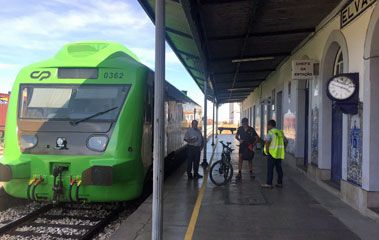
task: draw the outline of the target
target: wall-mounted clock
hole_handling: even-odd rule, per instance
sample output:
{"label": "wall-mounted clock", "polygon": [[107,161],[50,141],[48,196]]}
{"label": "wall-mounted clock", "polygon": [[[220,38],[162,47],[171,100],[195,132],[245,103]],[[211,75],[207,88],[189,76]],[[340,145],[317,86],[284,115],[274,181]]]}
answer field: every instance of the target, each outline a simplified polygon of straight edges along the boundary
{"label": "wall-mounted clock", "polygon": [[330,79],[327,86],[327,90],[329,94],[330,97],[335,101],[343,101],[348,99],[353,96],[357,89],[357,87],[355,81],[349,77],[345,75],[339,75]]}
{"label": "wall-mounted clock", "polygon": [[328,97],[333,101],[334,105],[340,109],[343,113],[348,114],[353,114],[351,115],[357,114],[358,110],[359,98],[359,73],[345,73],[347,74],[342,74],[334,76],[329,80],[326,86],[326,92]]}

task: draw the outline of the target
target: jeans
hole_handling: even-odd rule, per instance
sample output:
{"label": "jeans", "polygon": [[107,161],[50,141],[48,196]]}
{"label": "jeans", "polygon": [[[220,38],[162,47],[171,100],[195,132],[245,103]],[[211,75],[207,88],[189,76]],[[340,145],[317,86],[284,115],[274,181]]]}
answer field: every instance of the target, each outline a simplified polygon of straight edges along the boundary
{"label": "jeans", "polygon": [[273,180],[274,168],[275,166],[278,176],[278,184],[282,184],[283,176],[283,172],[281,164],[282,159],[276,159],[269,155],[267,161],[267,182],[265,182],[269,185],[272,185]]}
{"label": "jeans", "polygon": [[200,152],[200,147],[192,146],[189,145],[188,147],[187,164],[187,174],[190,175],[191,175],[192,167],[193,164],[194,176],[198,175],[199,166],[200,160],[201,150]]}

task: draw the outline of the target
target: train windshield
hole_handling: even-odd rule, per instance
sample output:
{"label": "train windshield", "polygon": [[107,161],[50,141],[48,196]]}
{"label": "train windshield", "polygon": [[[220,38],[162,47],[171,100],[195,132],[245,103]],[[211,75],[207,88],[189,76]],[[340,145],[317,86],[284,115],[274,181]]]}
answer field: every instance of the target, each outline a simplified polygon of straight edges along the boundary
{"label": "train windshield", "polygon": [[[112,121],[116,120],[130,89],[131,85],[93,85],[95,84],[80,85],[32,84],[21,85],[20,91],[19,108],[19,119],[26,119],[59,120],[79,120],[92,117],[87,121],[97,121],[101,120]],[[114,108],[115,108],[113,111],[109,111],[94,117],[90,116]]]}

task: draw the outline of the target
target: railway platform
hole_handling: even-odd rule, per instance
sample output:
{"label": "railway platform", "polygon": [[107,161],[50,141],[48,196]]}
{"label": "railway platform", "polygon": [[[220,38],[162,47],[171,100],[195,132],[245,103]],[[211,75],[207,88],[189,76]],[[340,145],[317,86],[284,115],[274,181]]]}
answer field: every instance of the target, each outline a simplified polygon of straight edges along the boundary
{"label": "railway platform", "polygon": [[[196,180],[188,180],[185,171],[185,164],[176,172],[165,181],[164,192],[164,202],[163,239],[167,240],[188,239],[228,239],[308,239],[379,239],[379,225],[373,220],[362,215],[335,196],[331,194],[310,180],[306,176],[284,162],[284,189],[261,189],[260,185],[265,182],[266,163],[264,155],[256,154],[254,161],[255,179],[251,179],[245,163],[241,181],[234,178],[228,186],[217,187],[207,178]],[[124,239],[143,240],[151,239],[151,196],[129,217],[124,221],[116,232],[112,235],[111,240]],[[233,135],[219,135],[219,140],[233,142],[232,147],[236,149],[232,156],[235,176],[237,171],[238,147]],[[214,151],[209,140],[208,145],[208,162],[220,159],[222,148],[221,144],[216,144]],[[206,176],[207,172],[201,172]]]}

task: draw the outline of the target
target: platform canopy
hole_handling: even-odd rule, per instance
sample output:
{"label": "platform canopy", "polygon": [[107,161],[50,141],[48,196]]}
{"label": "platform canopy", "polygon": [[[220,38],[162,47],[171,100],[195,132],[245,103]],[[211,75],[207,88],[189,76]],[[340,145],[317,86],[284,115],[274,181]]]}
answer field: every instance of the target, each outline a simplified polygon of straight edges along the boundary
{"label": "platform canopy", "polygon": [[[184,66],[204,93],[204,81],[208,81],[208,99],[216,99],[217,103],[236,102],[243,101],[255,88],[259,86],[278,65],[304,40],[315,31],[316,27],[341,1],[337,0],[166,0],[166,40]],[[155,0],[138,0],[150,17],[154,22]]]}

